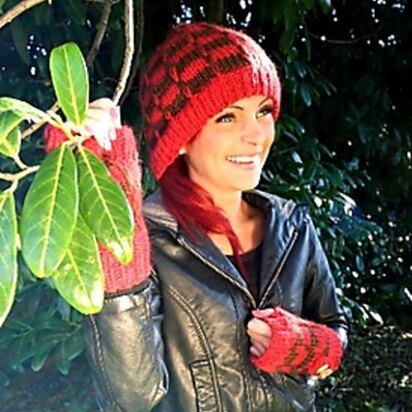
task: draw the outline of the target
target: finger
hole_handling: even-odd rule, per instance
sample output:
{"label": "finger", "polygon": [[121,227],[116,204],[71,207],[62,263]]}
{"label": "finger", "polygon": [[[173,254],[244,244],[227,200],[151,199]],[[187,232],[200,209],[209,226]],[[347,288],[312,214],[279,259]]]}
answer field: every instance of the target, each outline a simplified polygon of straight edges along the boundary
{"label": "finger", "polygon": [[251,346],[255,348],[259,354],[259,356],[263,355],[263,354],[267,349],[268,348],[258,342],[253,342],[253,344]]}
{"label": "finger", "polygon": [[319,374],[326,370],[330,369],[329,368],[328,364],[325,364],[319,368],[319,369],[315,372]]}
{"label": "finger", "polygon": [[272,308],[269,308],[265,309],[256,309],[252,311],[253,316],[257,318],[265,318],[270,316],[274,313],[274,309]]}
{"label": "finger", "polygon": [[104,97],[105,98],[100,98],[93,101],[89,104],[89,108],[95,108],[107,111],[110,111],[111,108],[116,107],[116,104],[110,98]]}
{"label": "finger", "polygon": [[96,118],[88,118],[84,124],[83,129],[87,132],[85,136],[93,136],[101,147],[102,147],[106,150],[111,150],[111,140],[115,140],[110,136],[115,133],[111,120],[107,117],[102,117],[98,119]]}
{"label": "finger", "polygon": [[257,334],[248,334],[250,338],[252,343],[257,342],[258,342],[266,348],[268,348],[270,344],[271,340],[270,338]]}
{"label": "finger", "polygon": [[260,357],[261,355],[261,354],[256,347],[252,346],[251,346],[249,350],[250,350],[250,353],[257,357]]}
{"label": "finger", "polygon": [[328,369],[319,374],[319,377],[322,379],[324,379],[331,375],[334,372],[330,369]]}
{"label": "finger", "polygon": [[112,144],[111,146],[111,141],[108,135],[107,130],[106,132],[102,132],[99,130],[97,130],[93,135],[96,140],[101,147],[106,150],[111,150]]}
{"label": "finger", "polygon": [[248,322],[247,329],[253,333],[256,333],[264,336],[271,337],[272,335],[272,331],[269,325],[265,322],[259,319],[255,318]]}
{"label": "finger", "polygon": [[[111,99],[107,98],[103,98],[93,101],[89,106],[89,111],[98,111],[106,113],[110,118],[113,125],[115,129],[121,128],[121,122],[120,107],[115,104]],[[116,136],[113,137],[116,138]]]}

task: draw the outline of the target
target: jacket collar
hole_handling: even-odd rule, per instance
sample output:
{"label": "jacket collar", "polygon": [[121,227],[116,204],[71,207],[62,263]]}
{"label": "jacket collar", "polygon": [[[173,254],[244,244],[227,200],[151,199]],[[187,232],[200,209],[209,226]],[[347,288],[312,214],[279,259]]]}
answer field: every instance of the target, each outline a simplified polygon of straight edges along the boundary
{"label": "jacket collar", "polygon": [[[264,212],[266,220],[266,231],[264,235],[263,246],[262,266],[260,280],[260,299],[264,294],[265,289],[271,285],[274,277],[279,270],[284,258],[292,244],[296,232],[306,215],[306,207],[301,206],[290,200],[286,200],[275,195],[256,190],[246,192],[242,195],[246,201]],[[223,275],[229,277],[232,282],[244,291],[250,300],[254,300],[247,288],[246,282],[232,263],[222,253],[209,238],[200,234],[197,242],[193,241],[180,227],[175,219],[164,207],[161,193],[159,189],[153,194],[145,199],[143,211],[151,229],[167,231],[189,250]]]}

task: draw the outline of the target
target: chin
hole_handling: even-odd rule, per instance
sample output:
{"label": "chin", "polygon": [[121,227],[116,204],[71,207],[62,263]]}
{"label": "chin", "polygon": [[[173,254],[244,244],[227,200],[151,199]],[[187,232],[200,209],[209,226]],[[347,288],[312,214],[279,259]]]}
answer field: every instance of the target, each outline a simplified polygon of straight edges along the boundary
{"label": "chin", "polygon": [[241,182],[239,181],[237,182],[238,190],[242,191],[247,191],[255,189],[258,185],[260,180],[260,176],[257,178],[252,180],[246,179]]}

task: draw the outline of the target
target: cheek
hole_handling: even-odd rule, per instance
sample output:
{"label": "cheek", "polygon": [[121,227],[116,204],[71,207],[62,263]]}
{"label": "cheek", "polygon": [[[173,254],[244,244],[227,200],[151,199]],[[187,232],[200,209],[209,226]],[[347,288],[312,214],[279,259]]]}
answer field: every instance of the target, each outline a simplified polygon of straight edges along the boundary
{"label": "cheek", "polygon": [[267,150],[271,150],[270,149],[273,144],[275,140],[275,131],[272,129],[268,129],[266,136],[267,136],[266,141],[266,146],[265,144]]}

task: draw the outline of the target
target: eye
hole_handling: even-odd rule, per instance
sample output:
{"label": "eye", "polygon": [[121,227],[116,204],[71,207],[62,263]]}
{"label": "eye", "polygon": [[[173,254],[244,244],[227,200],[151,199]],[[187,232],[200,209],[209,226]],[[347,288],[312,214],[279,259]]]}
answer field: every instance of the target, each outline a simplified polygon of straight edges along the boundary
{"label": "eye", "polygon": [[220,116],[219,116],[215,119],[215,123],[228,123],[234,120],[235,120],[235,115],[232,113],[227,113]]}
{"label": "eye", "polygon": [[259,111],[257,117],[259,117],[271,115],[273,114],[274,106],[272,105],[265,105],[267,106],[263,106]]}

